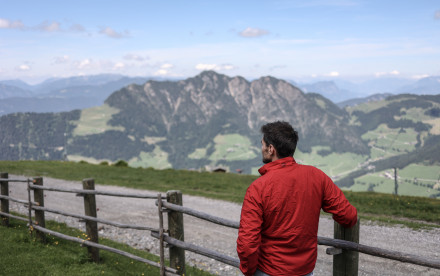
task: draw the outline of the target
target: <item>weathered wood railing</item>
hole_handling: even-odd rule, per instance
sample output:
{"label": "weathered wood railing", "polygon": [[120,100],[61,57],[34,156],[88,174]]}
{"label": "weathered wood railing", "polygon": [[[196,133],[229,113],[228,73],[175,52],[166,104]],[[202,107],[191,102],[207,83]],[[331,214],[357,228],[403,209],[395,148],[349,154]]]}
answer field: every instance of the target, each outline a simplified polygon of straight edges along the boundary
{"label": "weathered wood railing", "polygon": [[[161,196],[116,193],[82,189],[65,189],[40,186],[39,177],[32,180],[16,180],[8,179],[8,174],[2,173],[0,177],[1,191],[1,209],[2,225],[8,225],[8,218],[13,218],[28,221],[27,219],[9,214],[8,200],[23,203],[36,212],[50,212],[82,219],[87,222],[102,223],[122,228],[128,228],[151,231],[151,235],[160,240],[160,264],[156,263],[113,248],[101,245],[95,242],[72,237],[44,228],[39,220],[44,219],[44,215],[38,219],[36,214],[36,223],[29,219],[30,226],[41,233],[48,233],[54,236],[83,244],[91,248],[96,248],[110,251],[160,268],[161,275],[170,275],[177,274],[181,275],[185,273],[185,250],[211,258],[234,267],[239,267],[239,260],[235,258],[184,241],[184,233],[183,214],[185,214],[220,225],[236,229],[239,227],[239,222],[218,217],[182,206],[182,194],[178,191],[171,191],[167,192],[166,200]],[[159,228],[145,226],[129,225],[119,223],[96,218],[96,214],[79,215],[44,207],[44,202],[40,195],[35,196],[35,191],[45,191],[43,190],[74,193],[84,196],[86,209],[97,209],[92,206],[86,207],[86,196],[104,195],[111,196],[157,199],[156,203],[158,207],[159,221]],[[328,246],[327,254],[333,255],[333,275],[358,275],[358,252],[370,255],[437,269],[440,269],[440,261],[405,253],[368,246],[359,244],[359,223],[351,229],[346,229],[335,223],[335,239],[318,237],[318,244]],[[9,188],[5,188],[9,182],[27,182],[29,193],[28,201],[13,198],[8,195]],[[164,266],[163,242],[170,244],[170,262],[171,268]],[[168,214],[168,232],[163,227],[163,221],[162,217],[164,212]],[[92,179],[87,179],[82,182],[85,188]],[[34,202],[30,198],[30,189],[34,190]]]}
{"label": "weathered wood railing", "polygon": [[[87,179],[83,180],[83,190],[79,189],[67,189],[48,187],[43,187],[43,179],[39,178],[20,180],[8,179],[8,173],[1,173],[0,177],[1,193],[0,197],[1,201],[1,209],[0,214],[2,221],[2,225],[9,226],[9,218],[20,219],[18,220],[27,221],[32,233],[35,229],[36,238],[42,242],[46,242],[45,233],[59,238],[79,243],[87,247],[89,254],[89,258],[95,262],[99,262],[99,249],[105,250],[111,252],[160,268],[161,275],[179,275],[178,270],[170,267],[166,267],[162,255],[160,263],[155,262],[115,248],[99,244],[97,222],[121,228],[128,228],[138,230],[158,231],[163,234],[164,231],[162,223],[159,228],[153,227],[125,224],[97,218],[96,215],[96,204],[95,195],[101,195],[123,197],[128,197],[159,200],[166,197],[151,195],[103,192],[94,190],[94,183],[93,179]],[[86,234],[89,239],[84,239],[73,237],[45,228],[45,219],[44,212],[54,213],[81,219],[86,222]],[[51,208],[44,207],[44,190],[51,191],[73,193],[84,197],[85,215],[75,214]],[[17,199],[9,196],[9,182],[22,182],[27,183],[28,193],[28,200]],[[28,218],[13,215],[9,213],[9,201],[20,203],[28,207]],[[34,201],[31,200],[31,190],[34,190]],[[35,221],[32,220],[32,209],[35,213]]]}

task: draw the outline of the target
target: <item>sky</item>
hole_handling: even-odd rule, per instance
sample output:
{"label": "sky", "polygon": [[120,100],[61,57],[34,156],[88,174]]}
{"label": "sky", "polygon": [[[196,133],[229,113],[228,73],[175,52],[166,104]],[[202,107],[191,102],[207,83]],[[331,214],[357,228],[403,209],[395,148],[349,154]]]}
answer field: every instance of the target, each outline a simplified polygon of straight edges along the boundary
{"label": "sky", "polygon": [[0,0],[0,80],[21,79],[33,85],[45,79],[107,73],[131,76],[153,76],[169,78],[183,78],[192,77],[204,70],[213,70],[229,76],[242,76],[248,79],[253,79],[268,75],[294,81],[309,81],[325,79],[344,79],[348,80],[393,77],[418,79],[424,77],[440,75],[440,0],[434,0],[375,0],[227,1],[103,1],[99,0],[53,1]]}

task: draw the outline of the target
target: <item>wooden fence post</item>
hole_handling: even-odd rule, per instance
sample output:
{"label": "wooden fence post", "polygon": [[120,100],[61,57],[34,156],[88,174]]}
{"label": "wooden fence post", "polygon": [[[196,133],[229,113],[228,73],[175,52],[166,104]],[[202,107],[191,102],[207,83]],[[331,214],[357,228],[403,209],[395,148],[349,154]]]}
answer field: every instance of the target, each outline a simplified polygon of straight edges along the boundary
{"label": "wooden fence post", "polygon": [[[96,204],[95,194],[84,194],[84,207],[86,216],[97,217]],[[87,239],[93,242],[98,243],[98,231],[97,222],[91,221],[86,220],[86,231]],[[88,247],[88,253],[90,259],[97,263],[99,262],[99,249],[92,247]],[[94,179],[84,179],[82,183],[83,183],[83,190],[95,190]]]}
{"label": "wooden fence post", "polygon": [[[44,211],[40,210],[35,210],[35,224],[37,225],[45,228],[45,215]],[[34,201],[38,203],[40,207],[44,207],[44,190],[35,189],[33,190],[34,196]],[[46,238],[45,233],[44,233],[40,231],[36,231],[36,237],[39,241],[44,243],[46,242]],[[43,179],[42,177],[38,177],[33,179],[33,183],[34,185],[43,186]]]}
{"label": "wooden fence post", "polygon": [[[1,181],[0,183],[1,189],[1,195],[8,196],[9,196],[9,182],[5,181]],[[1,212],[8,213],[9,213],[9,200],[5,199],[1,199]],[[1,224],[4,226],[9,226],[9,217],[5,216],[0,216],[1,220]],[[8,173],[0,173],[0,178],[7,179],[8,177]]]}
{"label": "wooden fence post", "polygon": [[[333,276],[357,276],[358,274],[359,252],[356,251],[342,250],[342,253],[333,256]],[[345,228],[335,221],[334,224],[334,238],[336,239],[345,240],[357,243],[359,243],[359,232],[360,222],[358,218],[356,225],[351,228]]]}
{"label": "wooden fence post", "polygon": [[[168,211],[168,220],[169,236],[179,240],[184,241],[184,234],[183,213],[175,211]],[[170,260],[170,266],[178,270],[178,274],[183,275],[185,274],[185,250],[179,247],[171,246],[169,250]],[[167,202],[178,205],[182,206],[183,204],[181,191],[176,190],[172,190],[167,192]]]}

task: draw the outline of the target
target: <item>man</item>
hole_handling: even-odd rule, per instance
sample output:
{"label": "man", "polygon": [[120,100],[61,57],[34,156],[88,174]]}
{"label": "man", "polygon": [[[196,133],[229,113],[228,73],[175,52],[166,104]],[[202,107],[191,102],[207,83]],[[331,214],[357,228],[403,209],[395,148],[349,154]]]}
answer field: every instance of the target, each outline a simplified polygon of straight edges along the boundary
{"label": "man", "polygon": [[353,227],[357,221],[357,211],[348,201],[342,192],[325,173],[314,167],[297,164],[293,157],[298,139],[298,134],[288,122],[277,122],[265,124],[260,128],[263,135],[262,142],[262,154],[264,166],[259,169],[261,176],[248,187],[243,203],[237,245],[237,252],[240,259],[240,269],[245,276],[256,275],[313,275],[317,254],[317,237],[320,209],[333,214],[333,219],[345,227]]}

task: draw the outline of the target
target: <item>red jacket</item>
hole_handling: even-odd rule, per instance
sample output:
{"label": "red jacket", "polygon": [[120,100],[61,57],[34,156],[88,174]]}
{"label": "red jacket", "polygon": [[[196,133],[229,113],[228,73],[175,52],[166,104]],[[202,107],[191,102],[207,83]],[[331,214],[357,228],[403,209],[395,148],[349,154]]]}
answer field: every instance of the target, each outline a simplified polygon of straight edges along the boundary
{"label": "red jacket", "polygon": [[351,227],[357,223],[357,210],[348,201],[342,192],[325,173],[314,167],[297,164],[291,156],[266,164],[258,170],[262,176],[253,182],[247,190],[242,207],[239,231],[237,242],[237,252],[240,259],[240,269],[246,276],[254,274],[257,268],[270,275],[304,275],[314,270],[317,254],[317,237],[320,209],[333,214],[333,219],[346,227]]}

